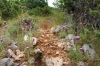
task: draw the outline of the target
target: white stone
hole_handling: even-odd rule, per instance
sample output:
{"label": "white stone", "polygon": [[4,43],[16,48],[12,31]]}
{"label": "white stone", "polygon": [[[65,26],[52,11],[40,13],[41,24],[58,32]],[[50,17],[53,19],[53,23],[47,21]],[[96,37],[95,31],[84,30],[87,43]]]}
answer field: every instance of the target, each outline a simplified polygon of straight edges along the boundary
{"label": "white stone", "polygon": [[95,51],[92,45],[93,44],[84,44],[82,47],[84,51],[84,54],[88,57],[86,58],[91,59],[98,58],[98,55]]}
{"label": "white stone", "polygon": [[55,29],[55,27],[52,27],[50,31],[50,33],[54,33]]}
{"label": "white stone", "polygon": [[16,45],[17,43],[18,42],[13,42],[10,47],[12,50],[16,50],[20,48]]}
{"label": "white stone", "polygon": [[24,41],[27,41],[29,36],[26,34],[24,37]]}
{"label": "white stone", "polygon": [[20,66],[28,66],[28,63],[27,62],[23,62]]}
{"label": "white stone", "polygon": [[66,42],[71,42],[69,43],[74,44],[75,36],[72,34],[68,34],[65,39],[68,41]]}
{"label": "white stone", "polygon": [[9,48],[6,52],[6,56],[10,58],[11,57],[16,57],[15,53],[10,49]]}
{"label": "white stone", "polygon": [[79,61],[78,66],[85,66],[85,64],[81,61]]}
{"label": "white stone", "polygon": [[46,60],[45,61],[47,66],[62,66],[63,64],[63,59],[61,58],[55,57],[57,58],[46,58]]}
{"label": "white stone", "polygon": [[14,66],[14,63],[12,59],[8,58],[3,58],[0,63],[0,66]]}
{"label": "white stone", "polygon": [[43,52],[38,48],[36,49],[35,50],[34,52],[36,53],[39,52]]}
{"label": "white stone", "polygon": [[31,37],[31,39],[33,43],[33,45],[36,45],[38,40],[36,37]]}
{"label": "white stone", "polygon": [[33,59],[32,57],[29,61],[30,65],[33,65],[35,61],[34,57]]}

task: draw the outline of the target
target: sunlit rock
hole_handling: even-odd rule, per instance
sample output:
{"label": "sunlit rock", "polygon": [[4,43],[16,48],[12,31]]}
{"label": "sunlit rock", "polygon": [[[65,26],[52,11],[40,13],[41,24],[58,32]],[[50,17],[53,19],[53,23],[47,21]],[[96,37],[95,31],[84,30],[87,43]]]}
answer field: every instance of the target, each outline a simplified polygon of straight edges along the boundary
{"label": "sunlit rock", "polygon": [[56,32],[56,33],[60,31],[61,30],[61,26],[59,25],[58,25],[55,30],[54,32]]}
{"label": "sunlit rock", "polygon": [[13,42],[10,47],[12,50],[16,50],[20,48],[17,46],[17,42]]}
{"label": "sunlit rock", "polygon": [[36,37],[31,37],[31,38],[33,45],[36,45],[38,40]]}
{"label": "sunlit rock", "polygon": [[26,34],[24,37],[24,41],[27,41],[29,36]]}
{"label": "sunlit rock", "polygon": [[14,66],[14,63],[12,59],[8,58],[3,58],[2,60],[1,58],[0,66]]}
{"label": "sunlit rock", "polygon": [[28,63],[27,62],[23,62],[20,66],[28,66]]}
{"label": "sunlit rock", "polygon": [[34,57],[33,59],[32,57],[29,61],[30,65],[33,65],[35,61]]}
{"label": "sunlit rock", "polygon": [[75,40],[75,36],[72,34],[68,34],[66,37],[67,42],[71,42],[69,43],[74,44]]}
{"label": "sunlit rock", "polygon": [[7,61],[7,66],[14,66],[14,62],[13,59],[9,59],[8,63]]}
{"label": "sunlit rock", "polygon": [[55,57],[57,58],[46,58],[45,61],[47,66],[62,66],[63,64],[63,59],[61,58]]}
{"label": "sunlit rock", "polygon": [[88,59],[91,59],[98,58],[98,55],[95,51],[92,44],[84,44],[82,47],[85,55],[86,55]]}
{"label": "sunlit rock", "polygon": [[10,49],[8,49],[5,53],[6,56],[10,58],[11,57],[16,57],[15,53]]}
{"label": "sunlit rock", "polygon": [[25,57],[25,55],[23,51],[17,50],[16,51],[16,56],[20,58]]}
{"label": "sunlit rock", "polygon": [[85,66],[84,62],[80,61],[79,62],[77,65],[78,66]]}
{"label": "sunlit rock", "polygon": [[47,58],[45,59],[46,65],[47,66],[54,66],[52,59],[53,58]]}
{"label": "sunlit rock", "polygon": [[54,33],[55,31],[55,27],[53,27],[50,29],[50,33]]}

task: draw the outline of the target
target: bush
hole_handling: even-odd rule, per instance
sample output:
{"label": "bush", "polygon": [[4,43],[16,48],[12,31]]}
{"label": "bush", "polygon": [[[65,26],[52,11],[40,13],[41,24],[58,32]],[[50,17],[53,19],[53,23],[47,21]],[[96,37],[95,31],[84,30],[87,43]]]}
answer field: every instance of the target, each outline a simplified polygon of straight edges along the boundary
{"label": "bush", "polygon": [[96,37],[100,38],[100,32],[96,30],[94,32]]}
{"label": "bush", "polygon": [[50,6],[45,6],[42,10],[42,14],[47,15],[51,14],[52,12],[52,8],[48,7]]}
{"label": "bush", "polygon": [[65,38],[67,34],[66,31],[62,30],[58,33],[60,39],[61,38]]}
{"label": "bush", "polygon": [[6,29],[7,33],[11,34],[9,35],[12,36],[17,36],[18,32],[20,27],[18,26],[13,26],[15,25],[11,26],[10,26]]}
{"label": "bush", "polygon": [[82,60],[83,55],[81,54],[83,53],[77,50],[73,50],[69,53],[68,57],[72,60],[76,60],[77,61]]}
{"label": "bush", "polygon": [[4,0],[0,0],[0,5],[1,3],[0,9],[1,7],[0,16],[2,16],[3,19],[16,17],[20,12],[21,11],[20,8],[20,4],[19,6],[18,1],[12,1],[8,0],[10,1]]}
{"label": "bush", "polygon": [[43,14],[45,16],[51,14],[52,12],[51,8],[48,6],[46,6],[42,8],[37,6],[38,7],[34,8],[31,10],[29,12],[30,15],[42,16]]}

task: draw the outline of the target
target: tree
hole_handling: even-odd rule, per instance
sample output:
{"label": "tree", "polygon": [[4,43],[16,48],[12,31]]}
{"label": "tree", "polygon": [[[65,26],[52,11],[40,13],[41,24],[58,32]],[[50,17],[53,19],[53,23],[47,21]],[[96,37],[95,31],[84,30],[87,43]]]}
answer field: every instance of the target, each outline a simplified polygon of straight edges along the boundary
{"label": "tree", "polygon": [[34,8],[38,7],[36,6],[40,7],[44,7],[48,5],[47,0],[25,0],[26,4],[27,7],[31,9]]}
{"label": "tree", "polygon": [[67,13],[69,13],[73,14],[73,21],[75,22],[73,22],[75,26],[74,28],[80,24],[78,23],[82,23],[86,22],[87,23],[87,27],[89,28],[93,26],[95,29],[99,29],[100,27],[100,22],[99,24],[100,20],[100,0],[58,0],[56,1],[60,3],[56,5],[58,6],[64,11]]}
{"label": "tree", "polygon": [[20,11],[20,6],[18,1],[10,1],[4,0],[0,0],[0,14],[1,12],[0,16],[2,16],[2,18],[10,17],[11,18],[17,16]]}

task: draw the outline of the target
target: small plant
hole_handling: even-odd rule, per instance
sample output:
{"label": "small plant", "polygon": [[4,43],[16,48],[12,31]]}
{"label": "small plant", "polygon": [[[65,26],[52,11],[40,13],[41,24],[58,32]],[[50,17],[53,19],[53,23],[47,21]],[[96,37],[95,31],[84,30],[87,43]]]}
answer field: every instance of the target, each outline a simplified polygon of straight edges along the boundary
{"label": "small plant", "polygon": [[19,30],[19,26],[10,26],[7,28],[7,32],[11,34],[10,35],[14,36],[17,35],[17,34]]}
{"label": "small plant", "polygon": [[100,38],[100,32],[96,30],[94,32],[96,37]]}
{"label": "small plant", "polygon": [[72,60],[76,60],[77,61],[82,60],[83,55],[81,54],[83,53],[78,50],[73,50],[69,53],[68,57]]}
{"label": "small plant", "polygon": [[58,34],[60,38],[65,38],[66,34],[67,35],[66,31],[62,30],[58,33]]}
{"label": "small plant", "polygon": [[24,50],[25,54],[28,59],[30,59],[30,57],[34,55],[34,50],[31,46],[27,45],[26,46]]}
{"label": "small plant", "polygon": [[4,56],[4,48],[3,50],[4,47],[2,43],[0,41],[0,56]]}

